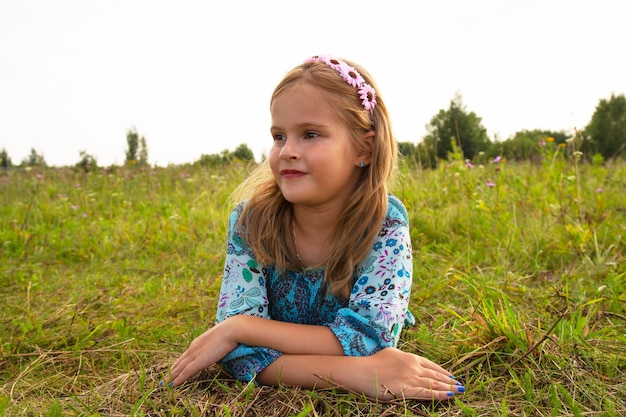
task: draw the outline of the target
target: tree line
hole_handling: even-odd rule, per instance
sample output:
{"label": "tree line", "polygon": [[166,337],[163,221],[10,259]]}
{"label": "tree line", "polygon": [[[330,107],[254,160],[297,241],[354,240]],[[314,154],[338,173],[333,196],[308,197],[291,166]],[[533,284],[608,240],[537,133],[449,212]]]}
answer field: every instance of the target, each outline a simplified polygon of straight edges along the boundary
{"label": "tree line", "polygon": [[[432,117],[426,128],[427,132],[420,143],[399,142],[399,150],[405,160],[416,163],[423,168],[435,168],[440,161],[458,158],[476,163],[480,163],[497,156],[515,161],[538,161],[546,154],[545,149],[563,148],[564,152],[582,152],[583,158],[596,163],[608,160],[626,159],[626,97],[622,94],[612,94],[609,99],[600,99],[589,123],[583,130],[571,132],[543,130],[537,129],[520,131],[504,141],[492,140],[488,137],[486,128],[482,124],[482,119],[463,104],[462,96],[458,94],[451,100],[448,109],[442,109]],[[205,166],[214,166],[231,164],[235,162],[254,162],[254,154],[246,144],[241,144],[233,151],[226,150],[215,154],[202,154],[194,164]],[[148,165],[148,150],[145,137],[138,134],[134,127],[127,131],[125,165],[139,167]],[[46,167],[44,156],[32,148],[30,153],[18,166],[23,167]],[[80,151],[79,160],[74,166],[85,171],[89,171],[97,168],[97,159],[85,151]],[[0,168],[9,169],[14,165],[4,148],[0,153]]]}
{"label": "tree line", "polygon": [[474,112],[468,111],[462,101],[461,95],[457,94],[450,102],[448,109],[442,109],[432,118],[427,126],[427,132],[422,142],[415,144],[408,142],[399,143],[400,152],[407,159],[416,163],[425,168],[433,168],[437,166],[438,161],[460,158],[468,161],[481,163],[497,156],[516,161],[539,161],[546,153],[546,149],[562,149],[565,153],[582,152],[583,158],[594,162],[626,158],[626,98],[623,94],[619,95],[612,94],[610,98],[600,100],[588,125],[583,130],[571,132],[535,129],[516,132],[513,136],[503,141],[491,141],[479,117]]}
{"label": "tree line", "polygon": [[[124,166],[133,167],[144,167],[148,166],[148,151],[147,142],[144,136],[140,136],[136,128],[132,127],[127,132],[126,139],[127,147],[125,151],[125,157]],[[204,166],[211,166],[226,165],[235,162],[250,162],[255,160],[254,155],[251,149],[245,144],[241,144],[234,151],[224,150],[220,153],[207,155],[203,154],[200,157],[194,164],[198,164]],[[23,159],[19,165],[14,165],[5,148],[0,151],[0,169],[9,169],[15,167],[34,167],[44,168],[48,167],[43,154],[39,153],[32,147],[30,154]],[[99,168],[97,158],[83,150],[79,151],[79,161],[72,166],[75,168],[87,172],[95,170]]]}

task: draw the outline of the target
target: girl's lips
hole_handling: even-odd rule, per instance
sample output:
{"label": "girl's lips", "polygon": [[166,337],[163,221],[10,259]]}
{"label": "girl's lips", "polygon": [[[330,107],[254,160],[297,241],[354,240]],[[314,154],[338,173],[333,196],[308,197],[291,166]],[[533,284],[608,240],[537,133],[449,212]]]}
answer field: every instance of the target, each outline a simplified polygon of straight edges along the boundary
{"label": "girl's lips", "polygon": [[281,170],[279,174],[285,178],[297,178],[302,176],[305,175],[303,172],[295,170]]}

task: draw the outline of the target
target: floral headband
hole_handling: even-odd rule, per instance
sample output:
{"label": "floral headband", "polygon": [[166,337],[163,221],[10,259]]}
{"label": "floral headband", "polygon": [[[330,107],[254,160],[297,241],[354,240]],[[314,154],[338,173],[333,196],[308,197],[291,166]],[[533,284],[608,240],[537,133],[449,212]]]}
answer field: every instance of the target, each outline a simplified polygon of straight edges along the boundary
{"label": "floral headband", "polygon": [[369,111],[372,117],[376,102],[376,93],[373,87],[368,83],[365,80],[357,70],[342,60],[328,56],[314,56],[306,60],[305,62],[321,62],[325,64],[338,72],[341,77],[350,85],[356,88],[362,105],[364,109]]}

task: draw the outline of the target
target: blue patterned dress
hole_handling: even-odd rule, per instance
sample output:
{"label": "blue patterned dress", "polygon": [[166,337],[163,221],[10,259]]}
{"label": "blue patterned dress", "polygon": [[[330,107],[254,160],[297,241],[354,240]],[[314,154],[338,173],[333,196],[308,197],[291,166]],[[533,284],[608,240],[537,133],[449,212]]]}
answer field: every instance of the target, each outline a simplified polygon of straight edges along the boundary
{"label": "blue patterned dress", "polygon": [[[368,255],[356,267],[350,299],[336,297],[324,290],[323,282],[324,268],[308,268],[303,271],[286,271],[283,276],[271,265],[261,265],[255,259],[253,251],[242,239],[236,226],[242,210],[241,204],[234,210],[230,218],[226,260],[217,313],[217,322],[238,314],[245,314],[294,323],[327,326],[335,333],[347,356],[368,356],[386,347],[396,346],[403,326],[414,324],[414,319],[408,308],[412,279],[412,257],[407,210],[395,196],[389,196],[387,213],[377,237]],[[282,354],[278,350],[241,344],[220,361],[231,375],[242,381],[250,381]]]}

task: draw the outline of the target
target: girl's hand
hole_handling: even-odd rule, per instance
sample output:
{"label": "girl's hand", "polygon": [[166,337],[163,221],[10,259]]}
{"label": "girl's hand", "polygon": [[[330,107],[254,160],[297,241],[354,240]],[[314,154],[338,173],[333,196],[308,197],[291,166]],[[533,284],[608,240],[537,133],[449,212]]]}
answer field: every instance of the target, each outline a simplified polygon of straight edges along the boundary
{"label": "girl's hand", "polygon": [[200,370],[206,369],[216,363],[237,347],[238,343],[235,336],[236,332],[234,328],[235,320],[231,318],[219,323],[202,334],[193,340],[189,347],[175,363],[171,368],[170,373],[164,382],[173,387],[181,384]]}
{"label": "girl's hand", "polygon": [[[447,400],[457,394],[462,394],[466,390],[460,383],[453,379],[448,371],[431,361],[423,357],[401,351],[395,348],[386,348],[369,357],[370,362],[365,368],[365,374],[359,373],[364,378],[360,384],[364,384],[361,388],[362,392],[371,397],[383,400],[390,400],[396,398],[406,398],[422,400],[432,400],[436,401]],[[374,372],[374,382],[372,385],[372,372]]]}

